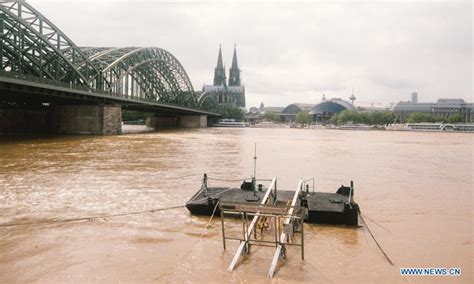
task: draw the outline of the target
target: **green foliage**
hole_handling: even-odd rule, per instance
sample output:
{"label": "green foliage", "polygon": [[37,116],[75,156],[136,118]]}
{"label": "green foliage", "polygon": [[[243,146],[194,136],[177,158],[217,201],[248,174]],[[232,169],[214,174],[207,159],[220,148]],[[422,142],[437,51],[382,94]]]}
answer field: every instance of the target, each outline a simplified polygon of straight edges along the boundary
{"label": "green foliage", "polygon": [[242,120],[244,119],[244,114],[239,107],[232,107],[227,109],[223,115],[223,118],[229,119]]}
{"label": "green foliage", "polygon": [[452,114],[447,118],[449,119],[447,119],[449,123],[456,123],[463,122],[463,118],[462,115],[458,114]]}
{"label": "green foliage", "polygon": [[435,122],[435,119],[433,115],[428,113],[414,112],[415,113],[411,113],[406,119],[406,122],[411,123],[431,122]]}
{"label": "green foliage", "polygon": [[271,121],[276,122],[281,122],[281,117],[275,113],[273,112],[265,112],[263,116],[262,117],[263,120]]}
{"label": "green foliage", "polygon": [[329,124],[337,125],[338,123],[339,115],[337,112],[335,115],[334,113],[328,121]]}
{"label": "green foliage", "polygon": [[134,121],[141,120],[145,121],[147,117],[152,116],[152,113],[151,113],[136,111],[122,110],[122,121]]}
{"label": "green foliage", "polygon": [[425,122],[432,123],[436,122],[447,123],[453,123],[462,122],[463,120],[462,116],[459,114],[452,114],[448,117],[446,117],[439,115],[433,115],[429,113],[426,113],[416,112],[411,114],[406,118],[406,122],[411,123],[420,123]]}
{"label": "green foliage", "polygon": [[301,124],[302,126],[307,125],[309,125],[312,121],[312,116],[307,112],[298,112],[295,119],[297,123]]}
{"label": "green foliage", "polygon": [[357,124],[380,125],[389,124],[394,122],[395,118],[395,113],[388,111],[380,111],[368,113],[366,112],[361,112],[355,111],[345,110],[337,114],[334,114],[329,120],[328,122],[335,125],[347,123],[351,122]]}

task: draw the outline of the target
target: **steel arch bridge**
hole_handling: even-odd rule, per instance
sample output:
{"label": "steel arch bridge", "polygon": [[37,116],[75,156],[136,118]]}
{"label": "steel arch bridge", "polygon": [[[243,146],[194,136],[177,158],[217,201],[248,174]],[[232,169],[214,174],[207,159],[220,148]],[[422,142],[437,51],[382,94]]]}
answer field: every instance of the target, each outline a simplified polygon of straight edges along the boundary
{"label": "steel arch bridge", "polygon": [[13,74],[18,74],[25,77],[38,79],[51,84],[66,85],[91,92],[111,95],[116,97],[177,105],[190,108],[200,108],[199,103],[190,80],[185,70],[178,60],[170,53],[163,49],[154,47],[143,48],[135,47],[114,48],[96,47],[78,47],[74,42],[49,20],[29,4],[23,1],[0,1],[0,43],[1,73],[6,76]]}

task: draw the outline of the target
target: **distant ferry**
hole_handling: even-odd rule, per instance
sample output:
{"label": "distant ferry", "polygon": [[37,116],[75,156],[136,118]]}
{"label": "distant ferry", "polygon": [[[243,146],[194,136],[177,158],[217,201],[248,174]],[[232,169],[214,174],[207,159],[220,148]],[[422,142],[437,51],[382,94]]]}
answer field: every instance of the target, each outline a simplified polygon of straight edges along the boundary
{"label": "distant ferry", "polygon": [[406,124],[397,124],[386,126],[386,130],[393,131],[408,131],[441,132],[474,132],[474,124],[455,124],[433,123],[408,123]]}
{"label": "distant ferry", "polygon": [[251,127],[260,128],[285,128],[289,127],[288,125],[281,123],[277,123],[264,121],[259,123],[251,125]]}
{"label": "distant ferry", "polygon": [[337,129],[344,130],[371,130],[375,129],[375,127],[370,125],[362,124],[343,124],[338,127],[337,128]]}
{"label": "distant ferry", "polygon": [[234,120],[236,119],[221,119],[216,123],[212,125],[215,127],[226,127],[241,128],[249,126],[244,122],[240,121],[238,121]]}

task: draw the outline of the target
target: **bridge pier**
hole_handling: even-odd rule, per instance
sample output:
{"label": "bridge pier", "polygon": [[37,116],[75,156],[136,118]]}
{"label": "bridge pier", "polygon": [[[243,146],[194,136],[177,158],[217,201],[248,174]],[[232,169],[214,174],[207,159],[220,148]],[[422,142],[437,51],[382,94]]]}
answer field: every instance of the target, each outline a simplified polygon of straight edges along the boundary
{"label": "bridge pier", "polygon": [[51,105],[51,106],[39,109],[10,109],[0,110],[0,133],[41,133],[64,134],[87,134],[96,135],[121,134],[121,106],[85,105]]}
{"label": "bridge pier", "polygon": [[184,116],[180,116],[178,120],[179,126],[183,128],[206,128],[207,126],[207,116],[205,115],[186,115]]}
{"label": "bridge pier", "polygon": [[183,115],[181,116],[167,116],[169,117],[162,116],[158,116],[148,117],[146,123],[148,127],[159,129],[166,128],[203,128],[207,127],[207,115]]}
{"label": "bridge pier", "polygon": [[147,117],[146,122],[146,126],[149,127],[157,129],[170,128],[176,128],[178,125],[178,118],[176,117],[169,117],[154,116],[150,117]]}
{"label": "bridge pier", "polygon": [[0,133],[36,133],[47,132],[48,118],[48,114],[47,110],[43,109],[29,110],[31,109],[2,109],[0,112]]}
{"label": "bridge pier", "polygon": [[51,108],[49,116],[49,128],[52,133],[63,134],[84,134],[97,135],[120,134],[122,133],[121,126],[121,106],[99,105],[56,105]]}

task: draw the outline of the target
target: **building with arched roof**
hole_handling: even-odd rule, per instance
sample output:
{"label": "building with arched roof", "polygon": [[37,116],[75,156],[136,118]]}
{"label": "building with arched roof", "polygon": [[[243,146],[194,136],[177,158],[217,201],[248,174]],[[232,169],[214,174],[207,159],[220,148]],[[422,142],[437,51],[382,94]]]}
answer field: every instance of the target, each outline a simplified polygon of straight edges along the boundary
{"label": "building with arched roof", "polygon": [[324,122],[328,120],[331,116],[344,110],[355,110],[354,106],[350,103],[338,98],[332,98],[334,99],[324,101],[319,104],[315,105],[309,112],[313,117],[315,122]]}
{"label": "building with arched roof", "polygon": [[315,106],[314,104],[294,103],[287,106],[283,109],[279,115],[283,117],[284,117],[284,121],[294,121],[296,116],[299,112],[308,112]]}

